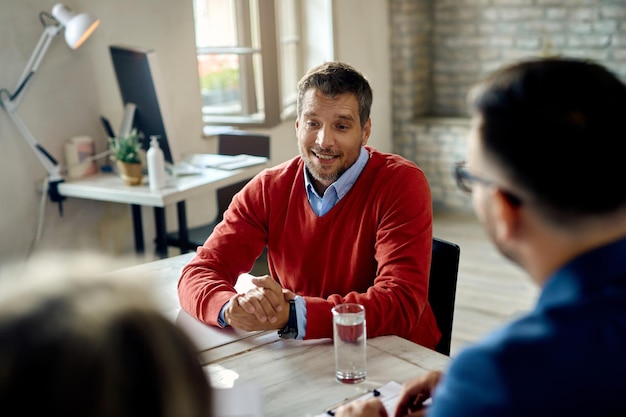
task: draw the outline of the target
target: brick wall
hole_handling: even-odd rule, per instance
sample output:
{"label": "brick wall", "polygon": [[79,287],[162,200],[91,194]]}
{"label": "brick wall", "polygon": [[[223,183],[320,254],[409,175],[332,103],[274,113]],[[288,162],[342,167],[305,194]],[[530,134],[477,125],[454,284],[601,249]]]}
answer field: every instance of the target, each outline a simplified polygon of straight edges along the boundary
{"label": "brick wall", "polygon": [[415,123],[410,124],[408,129],[416,144],[415,151],[412,159],[423,169],[427,176],[430,184],[434,210],[443,210],[452,209],[466,211],[471,210],[470,197],[457,188],[452,172],[454,163],[465,159],[465,140],[469,127],[469,120],[465,118],[424,118]]}
{"label": "brick wall", "polygon": [[558,55],[593,59],[606,66],[626,81],[626,0],[388,0],[390,9],[391,45],[393,89],[394,151],[418,163],[425,171],[431,183],[435,207],[468,208],[468,198],[449,188],[455,186],[442,172],[449,172],[451,160],[463,159],[467,129],[465,96],[471,85],[484,75],[503,64],[530,57]]}

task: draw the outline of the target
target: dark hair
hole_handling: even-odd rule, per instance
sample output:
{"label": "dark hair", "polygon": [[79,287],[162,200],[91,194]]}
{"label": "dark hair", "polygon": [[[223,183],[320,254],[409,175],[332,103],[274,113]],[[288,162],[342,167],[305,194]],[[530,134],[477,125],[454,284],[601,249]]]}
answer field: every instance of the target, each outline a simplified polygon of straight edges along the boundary
{"label": "dark hair", "polygon": [[626,188],[620,184],[624,174],[624,159],[626,155],[626,88],[619,79],[602,66],[588,61],[572,59],[551,58],[518,63],[496,71],[470,93],[470,103],[480,120],[479,131],[484,151],[505,173],[542,211],[547,217],[561,223],[580,216],[594,216],[613,212],[626,204]]}
{"label": "dark hair", "polygon": [[211,417],[211,388],[197,358],[196,349],[186,335],[154,308],[144,288],[85,273],[84,278],[52,277],[46,281],[20,277],[14,281],[16,290],[5,285],[0,300],[0,402],[3,416],[61,415],[65,417],[138,417],[143,415],[158,417]]}
{"label": "dark hair", "polygon": [[361,127],[364,127],[369,118],[373,99],[373,92],[368,82],[364,76],[350,65],[340,62],[327,62],[309,70],[298,83],[297,114],[299,118],[301,115],[303,98],[306,92],[310,89],[316,89],[331,98],[344,93],[350,93],[355,95],[359,103],[359,114]]}

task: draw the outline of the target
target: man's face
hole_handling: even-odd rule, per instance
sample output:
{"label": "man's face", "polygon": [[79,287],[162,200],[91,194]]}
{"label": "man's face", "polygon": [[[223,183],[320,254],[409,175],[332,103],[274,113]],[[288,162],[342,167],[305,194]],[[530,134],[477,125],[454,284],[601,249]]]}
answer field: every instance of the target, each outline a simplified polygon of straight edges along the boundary
{"label": "man's face", "polygon": [[341,176],[358,158],[361,147],[367,143],[371,128],[371,118],[366,121],[364,128],[361,128],[359,116],[359,105],[355,95],[348,93],[339,95],[334,98],[330,98],[315,89],[309,89],[304,96],[301,105],[301,114],[295,124],[299,150],[301,156],[313,178],[323,191]]}

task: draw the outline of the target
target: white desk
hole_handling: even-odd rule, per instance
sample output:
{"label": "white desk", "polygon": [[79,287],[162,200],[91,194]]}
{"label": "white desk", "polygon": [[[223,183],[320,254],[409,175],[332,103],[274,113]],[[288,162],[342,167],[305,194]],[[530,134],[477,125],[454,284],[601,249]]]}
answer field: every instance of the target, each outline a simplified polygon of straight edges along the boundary
{"label": "white desk", "polygon": [[118,175],[110,174],[99,174],[76,180],[71,180],[58,184],[59,193],[63,196],[111,202],[130,204],[132,210],[135,244],[135,248],[138,253],[144,253],[143,226],[141,216],[141,206],[154,207],[156,236],[156,253],[163,258],[167,252],[167,233],[165,219],[165,207],[170,204],[177,203],[178,226],[181,242],[187,242],[188,234],[185,203],[186,199],[213,191],[218,188],[232,184],[254,176],[263,170],[267,164],[260,164],[236,170],[224,170],[208,168],[203,169],[201,174],[175,177],[169,179],[165,188],[158,191],[152,191],[147,184],[147,175],[144,179],[144,184],[137,186],[126,186]]}
{"label": "white desk", "polygon": [[278,338],[276,331],[264,332],[236,332],[231,329],[219,329],[203,325],[180,310],[176,288],[182,267],[193,257],[191,253],[140,265],[122,270],[133,277],[145,277],[156,285],[158,301],[164,312],[188,332],[197,345],[202,363],[208,367],[213,385],[219,386],[234,381],[234,386],[250,383],[259,384],[262,390],[265,416],[270,417],[293,416],[315,416],[343,401],[360,395],[391,381],[403,382],[431,370],[440,370],[447,367],[448,357],[396,336],[385,336],[367,340],[367,380],[361,384],[345,385],[334,381],[334,353],[332,340],[326,339],[308,341],[284,340]]}

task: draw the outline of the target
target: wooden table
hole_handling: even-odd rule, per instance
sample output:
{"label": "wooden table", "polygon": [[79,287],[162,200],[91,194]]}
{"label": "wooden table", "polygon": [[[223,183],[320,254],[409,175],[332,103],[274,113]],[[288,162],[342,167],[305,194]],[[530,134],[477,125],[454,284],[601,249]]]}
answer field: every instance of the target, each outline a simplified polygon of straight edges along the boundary
{"label": "wooden table", "polygon": [[125,269],[124,273],[137,277],[145,276],[156,283],[158,302],[165,313],[188,333],[196,343],[202,363],[206,365],[210,374],[212,385],[220,387],[253,383],[261,387],[264,405],[264,415],[268,417],[293,416],[314,416],[348,399],[354,398],[381,386],[390,381],[402,382],[432,370],[441,370],[447,366],[449,358],[405,339],[395,336],[386,336],[369,339],[367,343],[367,378],[365,382],[354,385],[347,385],[336,382],[334,375],[334,352],[331,338],[305,341],[279,339],[276,331],[262,332],[246,332],[205,326],[180,309],[175,288],[182,268],[194,254],[186,254]]}

